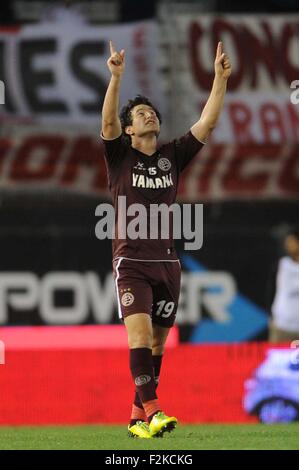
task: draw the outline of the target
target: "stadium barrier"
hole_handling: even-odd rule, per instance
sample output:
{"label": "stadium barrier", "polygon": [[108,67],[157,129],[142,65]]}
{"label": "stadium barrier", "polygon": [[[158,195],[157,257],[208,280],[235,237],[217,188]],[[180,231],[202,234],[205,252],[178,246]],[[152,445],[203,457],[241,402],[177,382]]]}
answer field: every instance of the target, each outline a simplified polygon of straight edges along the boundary
{"label": "stadium barrier", "polygon": [[[73,348],[66,328],[64,332],[65,346],[61,343],[63,328],[49,328],[44,334],[45,341],[33,344],[30,348],[28,337],[37,338],[34,328],[11,329],[3,328],[0,333],[2,340],[6,341],[6,364],[0,366],[0,387],[1,391],[0,412],[0,425],[118,423],[125,423],[129,415],[134,389],[130,376],[128,365],[128,350],[123,347],[115,348],[115,342],[108,348],[106,343],[102,346],[95,341],[94,331],[90,336],[84,332],[85,326],[73,328]],[[159,390],[159,397],[164,410],[178,417],[181,422],[190,423],[200,422],[213,423],[235,423],[256,422],[255,418],[249,416],[243,411],[242,400],[244,389],[244,383],[264,358],[269,345],[265,343],[249,343],[195,346],[191,345],[176,345],[177,335],[165,354]],[[111,326],[110,339],[119,334],[116,327]],[[11,337],[18,334],[23,340],[23,347]],[[76,343],[81,328],[81,344]],[[103,331],[106,338],[109,330],[105,326]],[[9,340],[9,330],[15,330]],[[52,329],[52,340],[48,338]],[[52,341],[57,338],[56,347]],[[101,327],[93,327],[100,331]]]}

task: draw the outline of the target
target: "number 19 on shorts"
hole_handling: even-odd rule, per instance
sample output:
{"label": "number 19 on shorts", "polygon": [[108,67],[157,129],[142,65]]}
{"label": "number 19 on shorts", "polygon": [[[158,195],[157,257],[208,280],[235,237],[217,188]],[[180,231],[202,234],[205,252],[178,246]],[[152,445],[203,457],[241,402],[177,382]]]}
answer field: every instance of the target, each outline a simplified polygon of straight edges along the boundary
{"label": "number 19 on shorts", "polygon": [[167,318],[172,314],[175,305],[174,302],[168,302],[164,300],[157,302],[156,304],[158,307],[155,313],[155,315],[159,317]]}

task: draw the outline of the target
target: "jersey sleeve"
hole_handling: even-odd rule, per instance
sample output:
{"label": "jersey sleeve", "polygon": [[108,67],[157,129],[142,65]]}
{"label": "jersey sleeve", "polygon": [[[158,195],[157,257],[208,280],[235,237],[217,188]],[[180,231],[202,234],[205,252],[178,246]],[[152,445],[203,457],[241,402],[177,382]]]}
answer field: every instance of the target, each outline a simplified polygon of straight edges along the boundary
{"label": "jersey sleeve", "polygon": [[190,129],[190,131],[178,139],[174,140],[175,153],[177,165],[180,172],[184,170],[185,168],[195,156],[203,147],[204,143],[199,141],[192,133]]}
{"label": "jersey sleeve", "polygon": [[105,139],[101,133],[101,137],[104,147],[104,157],[106,161],[108,168],[111,169],[116,168],[124,157],[128,145],[124,138],[122,134],[118,137],[114,139]]}

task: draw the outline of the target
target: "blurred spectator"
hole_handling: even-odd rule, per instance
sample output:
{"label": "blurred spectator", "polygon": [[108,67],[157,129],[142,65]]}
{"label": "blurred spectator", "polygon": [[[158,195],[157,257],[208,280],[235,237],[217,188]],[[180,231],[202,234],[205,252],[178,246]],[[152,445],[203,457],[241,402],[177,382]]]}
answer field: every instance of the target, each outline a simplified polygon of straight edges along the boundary
{"label": "blurred spectator", "polygon": [[279,262],[276,279],[276,289],[274,301],[272,305],[272,313],[273,317],[270,327],[270,341],[274,343],[288,341],[299,340],[299,229],[292,229],[286,237],[284,243],[287,256],[282,257]]}

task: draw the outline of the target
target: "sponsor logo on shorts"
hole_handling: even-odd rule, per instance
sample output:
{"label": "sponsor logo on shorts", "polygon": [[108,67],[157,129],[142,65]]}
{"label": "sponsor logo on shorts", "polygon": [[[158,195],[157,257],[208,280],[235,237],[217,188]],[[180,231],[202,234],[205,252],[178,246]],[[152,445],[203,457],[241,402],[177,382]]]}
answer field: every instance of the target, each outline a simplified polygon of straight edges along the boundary
{"label": "sponsor logo on shorts", "polygon": [[126,307],[130,306],[134,301],[135,299],[133,294],[129,292],[127,292],[122,295],[121,300],[122,305]]}
{"label": "sponsor logo on shorts", "polygon": [[141,386],[146,384],[150,382],[151,380],[151,376],[147,375],[141,375],[137,377],[136,377],[135,381],[135,385],[137,386]]}
{"label": "sponsor logo on shorts", "polygon": [[160,158],[158,161],[158,167],[163,171],[169,171],[171,167],[171,162],[166,158]]}

